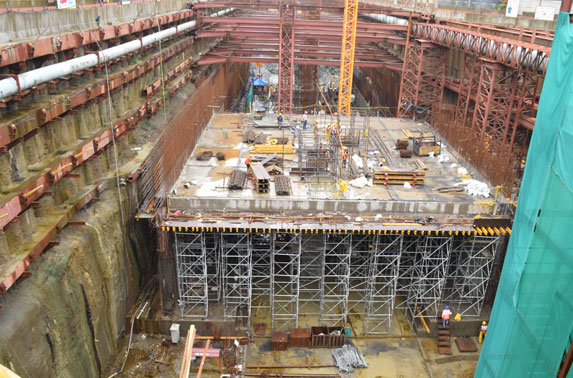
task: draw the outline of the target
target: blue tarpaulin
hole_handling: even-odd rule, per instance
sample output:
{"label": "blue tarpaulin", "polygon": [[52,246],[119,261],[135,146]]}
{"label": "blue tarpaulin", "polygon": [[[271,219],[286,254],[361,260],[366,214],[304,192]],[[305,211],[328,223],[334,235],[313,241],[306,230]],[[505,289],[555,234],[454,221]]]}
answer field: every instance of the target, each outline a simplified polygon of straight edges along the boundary
{"label": "blue tarpaulin", "polygon": [[259,78],[255,78],[257,79],[253,79],[253,85],[256,86],[264,86],[268,84],[267,82]]}

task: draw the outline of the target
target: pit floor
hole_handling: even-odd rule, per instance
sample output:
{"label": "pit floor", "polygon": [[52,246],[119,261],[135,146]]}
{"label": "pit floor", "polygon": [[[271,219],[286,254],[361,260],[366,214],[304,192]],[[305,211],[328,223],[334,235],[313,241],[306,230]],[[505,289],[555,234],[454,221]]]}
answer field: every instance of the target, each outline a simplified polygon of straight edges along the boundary
{"label": "pit floor", "polygon": [[[391,335],[376,337],[351,337],[347,340],[363,353],[369,368],[357,369],[351,373],[340,373],[336,367],[312,368],[264,369],[259,367],[266,365],[326,365],[335,364],[330,348],[290,348],[285,351],[270,351],[270,337],[255,337],[253,342],[238,348],[236,364],[241,366],[243,370],[254,373],[266,372],[270,373],[307,374],[338,374],[345,378],[392,378],[429,377],[466,378],[473,377],[481,346],[476,337],[472,337],[478,348],[478,353],[460,353],[452,337],[452,356],[438,355],[436,338],[417,338],[404,319],[401,313],[398,309],[395,313]],[[168,336],[136,334],[133,338],[133,343],[123,371],[118,377],[179,377],[185,341],[184,337],[175,345],[170,342]],[[123,361],[127,338],[123,338],[114,364],[108,368],[105,377],[118,371]],[[207,359],[202,373],[202,377],[220,377],[217,359]],[[223,362],[223,369],[235,365],[232,351]],[[200,362],[199,358],[191,362],[191,376],[196,373]],[[222,348],[223,342],[212,341],[210,348]],[[253,317],[253,323],[261,320],[267,316],[262,312],[258,317]],[[195,341],[194,348],[204,347],[204,341]]]}
{"label": "pit floor", "polygon": [[[458,159],[458,154],[442,141],[442,157],[414,156],[410,159],[399,158],[399,152],[394,146],[395,140],[405,138],[404,129],[417,136],[421,130],[424,134],[435,133],[427,123],[419,123],[409,120],[371,117],[367,122],[370,129],[377,131],[392,154],[394,163],[387,162],[391,169],[414,169],[414,160],[419,159],[426,165],[425,184],[406,189],[403,185],[376,185],[360,188],[349,185],[346,194],[336,190],[336,180],[331,176],[312,177],[302,181],[298,175],[291,174],[292,192],[289,198],[298,199],[314,198],[398,200],[413,201],[432,201],[454,203],[475,203],[486,198],[481,196],[477,197],[466,193],[441,193],[436,190],[440,187],[455,185],[464,181],[457,169],[464,166],[471,175],[476,171],[471,165]],[[243,190],[230,190],[226,188],[228,179],[232,171],[237,168],[247,171],[244,162],[249,155],[253,145],[242,142],[244,125],[248,116],[243,114],[215,114],[203,132],[192,154],[181,173],[171,193],[171,197],[238,198],[278,198],[272,181],[270,193],[257,193],[253,188],[253,184],[249,181]],[[265,133],[267,141],[273,138],[287,137],[292,145],[293,137],[290,127],[286,126],[281,130],[276,127],[254,128],[255,134]],[[307,141],[313,141],[313,126],[317,120],[319,129],[324,127],[329,120],[322,116],[309,116],[309,126],[303,135]],[[298,154],[285,154],[284,171],[287,176],[291,168],[298,167]],[[368,163],[377,166],[383,155],[369,142]],[[214,154],[210,160],[204,161],[197,160],[196,156],[205,151],[210,151]],[[292,116],[288,123],[292,125],[300,125],[300,117]],[[219,161],[213,156],[219,152],[223,153],[227,160]],[[495,194],[495,189],[490,187],[490,200]],[[294,146],[298,148],[298,140]]]}

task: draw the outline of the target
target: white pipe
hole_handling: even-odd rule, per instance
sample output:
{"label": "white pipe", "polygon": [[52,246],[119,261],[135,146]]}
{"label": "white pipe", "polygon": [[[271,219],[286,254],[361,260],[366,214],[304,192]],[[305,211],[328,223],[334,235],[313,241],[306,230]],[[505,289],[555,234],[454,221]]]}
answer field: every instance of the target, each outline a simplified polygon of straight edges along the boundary
{"label": "white pipe", "polygon": [[409,24],[407,20],[392,16],[388,15],[382,14],[361,13],[361,15],[375,20],[380,22],[390,24],[405,25]]}
{"label": "white pipe", "polygon": [[[135,51],[181,32],[194,28],[196,25],[196,21],[190,21],[144,37],[140,40],[135,40],[106,49],[95,53],[89,54],[63,62],[32,70],[18,75],[18,80],[20,84],[20,90],[25,90],[49,81],[54,80],[97,65],[117,58]],[[13,78],[7,78],[0,81],[0,99],[17,94],[18,92],[18,82]],[[210,15],[210,17],[219,17],[232,12],[235,8],[229,8]]]}

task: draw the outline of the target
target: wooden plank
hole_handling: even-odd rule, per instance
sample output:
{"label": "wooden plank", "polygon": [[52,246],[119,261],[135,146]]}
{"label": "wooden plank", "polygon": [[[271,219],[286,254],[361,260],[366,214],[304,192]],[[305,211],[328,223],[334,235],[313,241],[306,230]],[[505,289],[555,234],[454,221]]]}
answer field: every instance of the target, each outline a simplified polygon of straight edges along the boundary
{"label": "wooden plank", "polygon": [[207,352],[209,348],[210,342],[210,340],[207,340],[203,354],[198,371],[197,376],[195,377],[200,378],[204,364],[205,360],[207,356]]}
{"label": "wooden plank", "polygon": [[191,325],[188,331],[187,335],[185,348],[183,357],[182,362],[181,370],[179,378],[188,378],[189,376],[190,366],[192,354],[192,349],[195,336],[196,332],[195,326]]}

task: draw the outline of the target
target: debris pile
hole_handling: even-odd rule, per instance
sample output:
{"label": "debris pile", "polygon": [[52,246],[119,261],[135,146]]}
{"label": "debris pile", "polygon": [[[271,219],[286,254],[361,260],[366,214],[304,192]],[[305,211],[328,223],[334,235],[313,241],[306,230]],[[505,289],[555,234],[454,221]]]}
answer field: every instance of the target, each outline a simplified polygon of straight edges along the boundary
{"label": "debris pile", "polygon": [[256,138],[255,133],[252,128],[250,128],[244,133],[243,138],[243,140],[241,140],[245,143],[254,143]]}
{"label": "debris pile", "polygon": [[354,346],[346,344],[339,348],[332,351],[332,355],[335,360],[340,372],[348,373],[353,372],[355,368],[367,368],[368,365],[362,353],[363,352],[358,351]]}
{"label": "debris pile", "polygon": [[198,161],[206,161],[210,160],[213,156],[213,152],[208,150],[202,152],[195,156]]}

